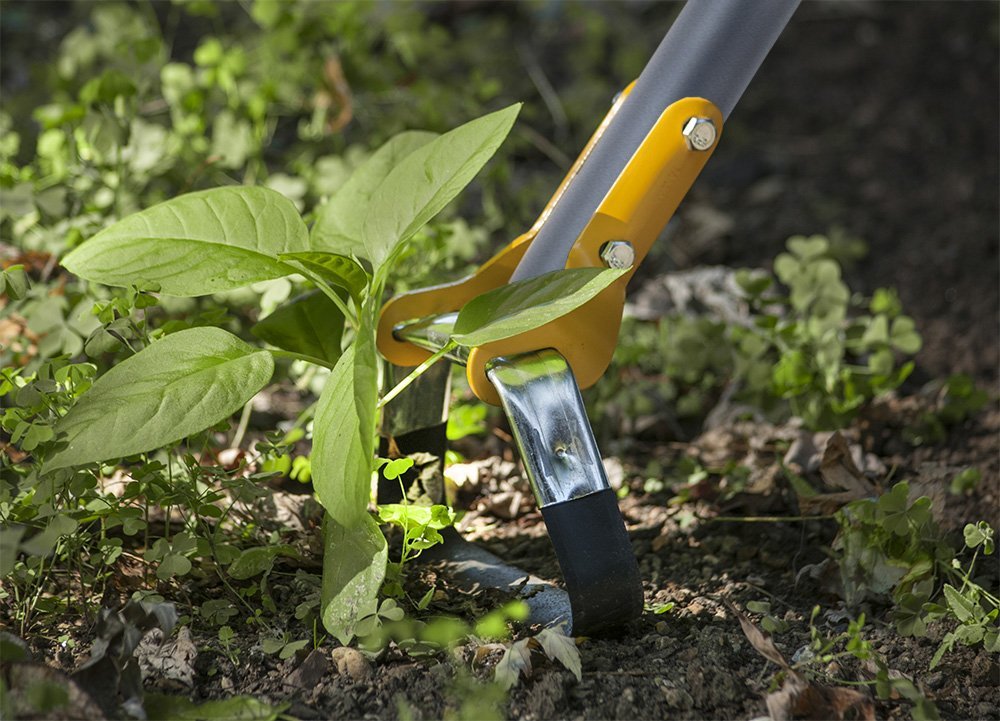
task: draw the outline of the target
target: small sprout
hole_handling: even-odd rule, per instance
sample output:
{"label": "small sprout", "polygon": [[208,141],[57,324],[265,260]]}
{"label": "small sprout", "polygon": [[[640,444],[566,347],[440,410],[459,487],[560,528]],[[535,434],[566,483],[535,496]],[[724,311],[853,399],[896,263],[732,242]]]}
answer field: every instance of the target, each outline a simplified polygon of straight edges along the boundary
{"label": "small sprout", "polygon": [[964,529],[964,537],[967,548],[975,549],[982,545],[984,555],[991,555],[994,550],[994,530],[986,521],[981,521],[975,524],[967,524]]}
{"label": "small sprout", "polygon": [[977,485],[983,476],[977,468],[970,467],[961,471],[954,476],[950,483],[949,490],[952,495],[964,495],[970,493]]}

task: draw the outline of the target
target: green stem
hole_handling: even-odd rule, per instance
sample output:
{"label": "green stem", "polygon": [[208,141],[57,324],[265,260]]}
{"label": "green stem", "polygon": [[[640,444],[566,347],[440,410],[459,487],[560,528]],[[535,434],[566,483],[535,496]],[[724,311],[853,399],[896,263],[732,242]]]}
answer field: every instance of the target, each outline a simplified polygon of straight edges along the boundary
{"label": "green stem", "polygon": [[314,279],[314,281],[320,289],[338,308],[344,316],[346,322],[354,328],[358,329],[358,319],[356,314],[332,288],[326,283],[319,279]]}
{"label": "green stem", "polygon": [[327,361],[310,355],[278,349],[266,349],[275,357],[289,358],[295,360],[300,360],[322,366],[329,369],[333,369],[333,365]]}
{"label": "green stem", "polygon": [[735,522],[758,523],[800,522],[831,519],[835,518],[835,514],[826,514],[824,515],[800,516],[764,516],[750,517],[728,516],[704,517],[698,516],[699,520],[714,522]]}
{"label": "green stem", "polygon": [[243,408],[238,426],[230,446],[233,448],[239,448],[244,438],[247,429],[252,410],[252,400],[246,403]]}
{"label": "green stem", "polygon": [[356,329],[359,327],[358,316],[330,286],[321,278],[299,264],[291,265],[286,263],[286,266],[308,278],[312,282],[334,303],[341,312],[349,325]]}
{"label": "green stem", "polygon": [[377,407],[381,409],[395,398],[440,359],[458,345],[452,341],[448,341],[450,342],[440,349],[418,366],[408,375],[386,394],[379,402]]}

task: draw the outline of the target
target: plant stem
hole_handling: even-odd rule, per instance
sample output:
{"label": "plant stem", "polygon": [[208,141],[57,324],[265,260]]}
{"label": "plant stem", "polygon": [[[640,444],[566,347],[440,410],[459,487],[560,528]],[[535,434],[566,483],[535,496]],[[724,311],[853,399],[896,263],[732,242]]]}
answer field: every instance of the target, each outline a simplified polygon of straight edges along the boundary
{"label": "plant stem", "polygon": [[736,522],[759,523],[798,522],[833,519],[836,515],[830,514],[825,515],[803,516],[766,516],[748,517],[732,516],[698,517],[700,520],[714,522]]}
{"label": "plant stem", "polygon": [[440,349],[418,366],[408,375],[386,394],[378,403],[378,408],[381,409],[399,395],[421,375],[454,348],[458,345],[452,341],[448,341],[450,342]]}
{"label": "plant stem", "polygon": [[305,361],[314,364],[330,369],[334,368],[329,362],[309,355],[295,352],[278,349],[267,349],[273,356]]}
{"label": "plant stem", "polygon": [[320,289],[338,308],[344,316],[346,322],[354,328],[358,328],[358,319],[356,314],[332,288],[326,283],[320,279],[316,278],[311,278]]}
{"label": "plant stem", "polygon": [[359,325],[358,316],[330,286],[324,280],[313,273],[297,264],[287,266],[296,272],[302,274],[312,282],[334,303],[344,316],[346,322],[354,328],[357,329]]}
{"label": "plant stem", "polygon": [[244,405],[238,426],[230,446],[234,448],[239,448],[242,442],[247,429],[252,410],[252,399]]}

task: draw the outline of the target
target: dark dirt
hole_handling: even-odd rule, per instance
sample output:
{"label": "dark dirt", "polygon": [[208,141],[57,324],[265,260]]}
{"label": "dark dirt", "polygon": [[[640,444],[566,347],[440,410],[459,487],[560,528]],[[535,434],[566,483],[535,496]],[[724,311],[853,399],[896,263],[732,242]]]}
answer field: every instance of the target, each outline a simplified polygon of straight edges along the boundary
{"label": "dark dirt", "polygon": [[[985,518],[1000,527],[1000,415],[996,407],[1000,314],[998,290],[998,7],[995,3],[804,3],[727,125],[722,144],[685,204],[650,272],[707,264],[760,266],[781,250],[788,235],[841,231],[865,239],[870,252],[849,266],[847,284],[863,292],[894,285],[925,339],[911,393],[925,380],[964,371],[995,396],[988,409],[950,432],[944,442],[914,449],[899,440],[900,424],[885,423],[875,411],[849,432],[901,479],[935,478],[930,470],[978,467],[984,478],[969,497],[946,497],[945,527]],[[663,616],[648,612],[617,637],[582,641],[583,680],[544,660],[512,693],[505,714],[518,719],[755,718],[766,714],[765,700],[777,668],[754,651],[722,599],[742,606],[748,601],[771,601],[773,613],[788,622],[791,630],[774,637],[779,650],[789,659],[807,643],[811,608],[836,609],[839,601],[801,570],[823,560],[836,528],[827,521],[748,523],[699,520],[720,513],[719,504],[667,505],[668,494],[645,494],[640,470],[651,456],[667,461],[713,451],[704,436],[687,447],[650,444],[623,461],[631,493],[620,503],[640,566],[647,605],[677,604]],[[414,718],[440,718],[453,704],[455,666],[442,657],[416,661],[393,650],[355,678],[313,658],[303,669],[304,653],[285,661],[248,647],[233,665],[213,637],[195,638],[200,651],[192,698],[215,698],[240,692],[291,705],[287,712],[300,718],[397,718],[399,698],[405,700]],[[947,627],[932,627],[926,638],[902,638],[893,630],[886,606],[872,605],[865,633],[892,669],[913,678],[946,718],[1000,719],[1000,666],[987,652],[958,647],[932,672],[927,665]],[[465,522],[479,543],[527,571],[560,584],[560,576],[540,515],[529,503],[512,521],[477,512],[490,526]],[[726,516],[753,515],[761,507],[754,498],[742,498],[725,505]],[[877,717],[905,718],[910,704],[896,700],[876,703]],[[826,631],[843,630],[847,621],[835,615],[824,620]],[[786,515],[793,511],[780,499],[768,501]],[[906,402],[889,400],[890,417]]]}

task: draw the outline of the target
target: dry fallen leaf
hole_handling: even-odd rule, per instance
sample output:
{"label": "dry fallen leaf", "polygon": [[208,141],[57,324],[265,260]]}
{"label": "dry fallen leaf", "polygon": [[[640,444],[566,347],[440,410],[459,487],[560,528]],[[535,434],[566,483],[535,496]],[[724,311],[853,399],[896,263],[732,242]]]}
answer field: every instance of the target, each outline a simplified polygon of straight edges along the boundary
{"label": "dry fallen leaf", "polygon": [[739,621],[744,634],[755,650],[765,658],[781,667],[786,673],[782,688],[766,697],[766,703],[771,721],[788,721],[792,719],[805,721],[833,719],[839,721],[850,719],[862,721],[875,721],[874,706],[868,695],[853,689],[827,686],[808,681],[790,667],[767,633],[760,629],[730,602],[726,599],[726,605]]}
{"label": "dry fallen leaf", "polygon": [[772,721],[788,721],[792,719],[806,721],[847,720],[874,721],[875,717],[873,701],[867,695],[854,689],[826,686],[809,682],[793,673],[788,675],[781,689],[767,696],[766,701],[769,716]]}
{"label": "dry fallen leaf", "polygon": [[875,487],[864,475],[854,462],[850,448],[844,436],[838,431],[832,434],[825,447],[820,465],[820,475],[828,485],[856,494],[857,499],[877,494]]}
{"label": "dry fallen leaf", "polygon": [[168,688],[182,690],[188,690],[193,687],[195,675],[194,663],[198,654],[197,648],[193,641],[188,626],[182,626],[174,638],[163,642],[164,634],[155,629],[145,636],[136,649],[135,654],[144,680],[151,680],[156,682],[160,688]]}
{"label": "dry fallen leaf", "polygon": [[818,470],[825,484],[842,490],[834,493],[822,493],[809,496],[799,494],[798,501],[800,512],[804,515],[830,515],[852,501],[879,495],[879,490],[859,469],[853,459],[850,447],[841,432],[835,432],[829,438],[824,449]]}
{"label": "dry fallen leaf", "polygon": [[786,670],[791,670],[788,663],[772,641],[769,634],[759,628],[751,621],[729,601],[725,600],[726,607],[736,616],[747,639],[759,654]]}

